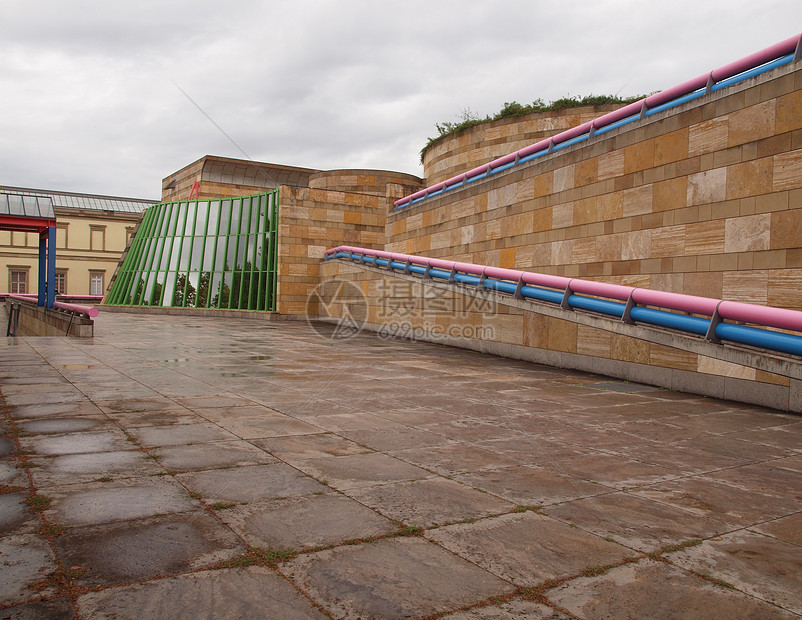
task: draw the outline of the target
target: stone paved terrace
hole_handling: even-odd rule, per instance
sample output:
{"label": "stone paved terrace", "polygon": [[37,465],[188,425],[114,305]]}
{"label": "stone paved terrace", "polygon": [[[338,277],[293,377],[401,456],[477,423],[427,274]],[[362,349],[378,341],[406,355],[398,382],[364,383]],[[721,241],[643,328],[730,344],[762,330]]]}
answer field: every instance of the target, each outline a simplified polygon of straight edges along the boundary
{"label": "stone paved terrace", "polygon": [[802,421],[801,417],[428,344],[381,340],[370,333],[335,342],[300,322],[270,322],[100,313],[94,342],[60,338],[4,339],[0,353],[0,388],[5,401],[0,448],[0,618],[383,618],[441,616],[452,618],[781,618],[802,616]]}

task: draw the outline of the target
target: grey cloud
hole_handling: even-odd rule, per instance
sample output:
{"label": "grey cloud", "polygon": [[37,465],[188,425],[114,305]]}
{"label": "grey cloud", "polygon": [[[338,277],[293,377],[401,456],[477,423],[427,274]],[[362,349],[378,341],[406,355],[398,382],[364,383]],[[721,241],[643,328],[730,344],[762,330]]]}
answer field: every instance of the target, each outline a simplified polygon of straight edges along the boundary
{"label": "grey cloud", "polygon": [[[4,113],[0,117],[0,183],[158,198],[161,178],[205,154],[243,157],[238,147],[256,159],[317,168],[366,167],[421,173],[417,154],[439,122],[453,120],[467,107],[480,116],[497,112],[505,101],[551,100],[568,95],[605,94],[643,94],[668,87],[794,34],[802,20],[802,5],[796,0],[776,0],[759,3],[744,0],[676,1],[661,4],[619,0],[578,3],[572,12],[563,4],[541,0],[500,0],[494,3],[442,1],[370,2],[363,0],[240,1],[226,4],[205,0],[166,2],[107,3],[84,0],[69,2],[6,2],[0,10],[0,31],[5,47],[0,59],[0,89],[4,94]],[[176,83],[236,142],[235,146],[175,87]]]}

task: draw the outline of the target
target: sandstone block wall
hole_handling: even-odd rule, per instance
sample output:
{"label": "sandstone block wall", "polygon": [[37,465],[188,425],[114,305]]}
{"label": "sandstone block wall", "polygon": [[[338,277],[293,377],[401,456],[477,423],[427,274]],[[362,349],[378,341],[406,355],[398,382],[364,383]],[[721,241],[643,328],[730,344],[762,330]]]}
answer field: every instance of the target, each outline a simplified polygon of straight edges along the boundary
{"label": "sandstone block wall", "polygon": [[[385,249],[656,289],[798,309],[802,306],[802,67],[782,67],[725,91],[715,93],[543,158],[387,216]],[[436,159],[444,154],[431,153],[433,170],[426,170],[427,184],[439,179]],[[504,153],[516,148],[514,138]]]}
{"label": "sandstone block wall", "polygon": [[[387,197],[372,194],[303,187],[281,186],[279,200],[278,253],[278,310],[280,314],[305,316],[309,296],[320,281],[320,260],[327,248],[343,244],[372,247],[381,247],[384,242]],[[311,312],[318,313],[315,306]]]}

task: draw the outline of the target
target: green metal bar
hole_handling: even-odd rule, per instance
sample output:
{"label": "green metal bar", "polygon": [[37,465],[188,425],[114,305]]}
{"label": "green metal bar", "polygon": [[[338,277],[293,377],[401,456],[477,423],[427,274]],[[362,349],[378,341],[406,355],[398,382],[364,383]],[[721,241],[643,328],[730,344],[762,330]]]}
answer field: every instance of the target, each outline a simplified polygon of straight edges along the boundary
{"label": "green metal bar", "polygon": [[126,305],[138,305],[137,300],[140,294],[139,288],[140,286],[140,280],[136,275],[141,273],[143,261],[146,261],[152,242],[152,232],[158,219],[159,204],[153,208],[153,213],[147,230],[143,240],[143,246],[139,258],[135,267],[132,271],[132,279],[130,283],[129,292],[126,298]]}
{"label": "green metal bar", "polygon": [[241,221],[237,218],[237,228],[235,232],[234,227],[234,213],[236,208],[241,218],[242,201],[241,198],[232,199],[229,226],[229,232],[227,236],[226,253],[226,259],[228,262],[228,253],[231,246],[233,235],[234,241],[233,257],[228,266],[228,271],[231,276],[231,283],[229,289],[229,296],[227,306],[228,310],[232,308],[234,297],[234,289],[237,259],[237,235]]}
{"label": "green metal bar", "polygon": [[[159,223],[156,230],[156,243],[154,251],[149,263],[145,279],[145,291],[143,292],[142,305],[153,305],[153,300],[155,289],[158,282],[158,269],[164,250],[166,240],[165,236],[168,224],[167,217],[168,208],[166,207],[161,210]],[[150,293],[146,292],[150,287]]]}
{"label": "green metal bar", "polygon": [[[207,201],[206,216],[204,219],[204,224],[202,229],[203,233],[201,244],[201,251],[198,269],[198,285],[196,293],[196,307],[207,307],[207,302],[205,299],[202,306],[200,303],[201,283],[204,270],[204,262],[208,225],[208,220],[211,208],[211,204],[212,200]],[[196,219],[195,226],[197,231],[197,220]],[[198,204],[198,209],[201,207]],[[196,217],[197,219],[197,212],[196,210]]]}
{"label": "green metal bar", "polygon": [[137,234],[134,239],[124,262],[120,269],[120,275],[117,279],[113,288],[116,290],[116,296],[113,303],[125,305],[128,300],[132,276],[135,266],[138,262],[147,238],[146,232],[150,225],[155,207],[150,207],[145,212]]}
{"label": "green metal bar", "polygon": [[269,293],[269,302],[267,309],[273,312],[277,311],[277,264],[278,260],[277,247],[277,236],[279,212],[279,189],[273,191],[271,203],[270,234],[269,239],[268,287]]}
{"label": "green metal bar", "polygon": [[[256,235],[256,241],[255,245],[257,250],[261,239],[262,247],[262,251],[258,266],[257,288],[256,295],[256,309],[261,311],[264,307],[263,292],[264,288],[263,281],[265,274],[266,261],[265,260],[266,245],[263,239],[265,225],[269,223],[268,199],[267,195],[261,195],[260,200],[259,217]],[[254,262],[257,262],[255,257]]]}
{"label": "green metal bar", "polygon": [[[228,263],[228,251],[230,239],[230,234],[233,218],[234,198],[227,199],[229,212],[228,213],[228,223],[226,228],[224,252],[223,257],[223,267],[221,271],[222,282],[221,285],[221,293],[226,285],[226,276],[231,268]],[[228,293],[228,297],[225,301],[226,308],[230,307],[230,305],[232,294],[231,286],[229,286]],[[220,300],[217,307],[220,307],[222,300]]]}
{"label": "green metal bar", "polygon": [[142,282],[141,290],[138,290],[138,294],[134,305],[143,305],[145,295],[147,291],[149,278],[150,278],[153,261],[159,249],[160,233],[161,227],[163,223],[163,208],[159,208],[156,216],[156,222],[153,231],[150,236],[151,240],[148,250],[148,254],[140,274],[140,282]]}
{"label": "green metal bar", "polygon": [[[176,219],[176,226],[179,215],[179,209],[175,207],[175,203],[169,203],[169,214],[165,219],[166,222],[164,247],[161,255],[166,257],[163,271],[164,275],[164,281],[158,303],[152,305],[164,306],[164,298],[168,276],[170,268],[170,260],[172,255],[172,251],[175,240],[175,229],[171,234],[170,229],[174,216]],[[169,248],[167,247],[169,238]],[[157,274],[157,282],[158,280],[158,272]]]}
{"label": "green metal bar", "polygon": [[[184,288],[182,296],[182,307],[187,307],[187,291],[190,284],[190,275],[192,263],[192,254],[194,246],[194,237],[195,227],[197,223],[197,217],[198,201],[188,202],[187,217],[185,221],[185,231],[184,238],[189,235],[190,242],[188,256],[186,272],[185,277]],[[189,205],[194,206],[194,217],[193,217],[191,230],[187,230],[186,224],[189,220]],[[181,258],[179,255],[179,270],[178,274],[180,275],[180,266]]]}
{"label": "green metal bar", "polygon": [[[178,218],[176,225],[175,235],[179,238],[179,244],[177,258],[175,268],[175,284],[173,287],[172,298],[169,304],[170,308],[174,306],[176,287],[178,283],[178,278],[180,271],[181,258],[183,250],[184,240],[186,237],[186,223],[188,219],[189,211],[189,201],[178,203]],[[186,208],[181,208],[182,205],[186,205]]]}
{"label": "green metal bar", "polygon": [[[247,309],[247,300],[245,304],[246,308],[243,308],[243,295],[245,279],[245,275],[247,262],[247,232],[243,235],[243,226],[244,222],[247,222],[246,229],[250,227],[250,218],[252,206],[252,199],[248,197],[248,214],[247,219],[243,221],[241,213],[240,228],[238,232],[237,245],[238,252],[241,239],[244,237],[244,243],[239,288],[238,305],[237,309]],[[243,213],[245,209],[245,199],[243,199],[242,209]]]}
{"label": "green metal bar", "polygon": [[257,263],[257,257],[261,209],[261,199],[258,195],[251,198],[251,218],[253,218],[255,207],[255,226],[249,228],[248,240],[253,239],[253,247],[251,255],[251,267],[249,280],[248,301],[248,309],[253,310],[258,309],[258,303],[254,297],[254,284],[258,292],[259,278],[259,266]]}
{"label": "green metal bar", "polygon": [[[165,208],[164,225],[162,233],[163,240],[163,245],[155,275],[154,292],[157,285],[161,286],[157,300],[153,294],[151,300],[151,305],[162,306],[169,269],[169,264],[173,245],[174,237],[170,232],[172,221],[176,209],[172,203]],[[161,273],[163,277],[163,282],[159,285],[159,276]]]}
{"label": "green metal bar", "polygon": [[[217,245],[220,241],[219,231],[223,207],[223,201],[219,199],[218,204],[219,204],[217,217],[217,221],[215,225],[214,232],[215,241],[212,256],[212,260],[210,270],[210,279],[206,307],[211,307],[211,303],[213,288],[214,276],[216,264],[217,252]],[[218,306],[219,304],[219,298],[218,300]]]}

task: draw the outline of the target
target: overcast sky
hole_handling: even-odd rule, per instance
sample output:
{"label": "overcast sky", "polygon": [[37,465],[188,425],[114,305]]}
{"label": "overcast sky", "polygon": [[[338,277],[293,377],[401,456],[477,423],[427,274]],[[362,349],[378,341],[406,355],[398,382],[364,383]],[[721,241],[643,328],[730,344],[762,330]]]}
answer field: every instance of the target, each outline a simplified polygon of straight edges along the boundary
{"label": "overcast sky", "polygon": [[662,90],[802,32],[802,0],[584,0],[407,1],[239,0],[229,2],[154,0],[117,1],[3,0],[0,6],[0,184],[159,199],[162,178],[207,154],[322,169],[349,168],[388,169],[423,175],[418,153],[441,121],[457,121],[465,109],[481,117],[499,111],[507,100],[521,103],[592,94],[638,95]]}

